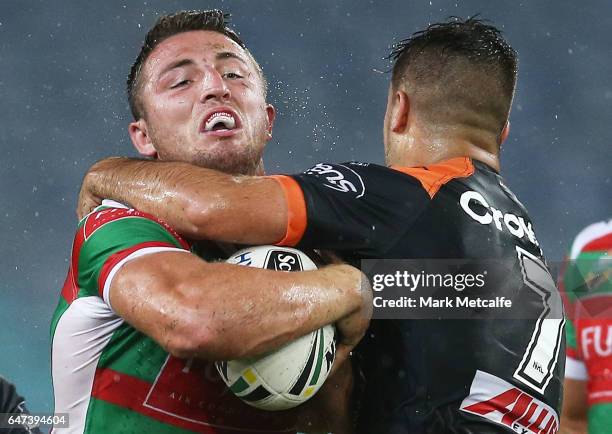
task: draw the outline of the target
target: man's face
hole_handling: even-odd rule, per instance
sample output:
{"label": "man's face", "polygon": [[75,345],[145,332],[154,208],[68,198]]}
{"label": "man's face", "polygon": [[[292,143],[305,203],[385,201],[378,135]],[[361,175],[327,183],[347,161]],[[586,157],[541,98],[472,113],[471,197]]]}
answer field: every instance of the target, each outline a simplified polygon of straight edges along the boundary
{"label": "man's face", "polygon": [[231,173],[253,174],[259,169],[265,143],[270,139],[274,112],[272,106],[266,104],[262,80],[251,57],[236,43],[220,33],[211,31],[191,31],[175,35],[165,40],[156,47],[143,65],[140,95],[145,114],[144,118],[130,125],[130,135],[141,153],[151,156],[156,154],[160,160],[182,161]]}

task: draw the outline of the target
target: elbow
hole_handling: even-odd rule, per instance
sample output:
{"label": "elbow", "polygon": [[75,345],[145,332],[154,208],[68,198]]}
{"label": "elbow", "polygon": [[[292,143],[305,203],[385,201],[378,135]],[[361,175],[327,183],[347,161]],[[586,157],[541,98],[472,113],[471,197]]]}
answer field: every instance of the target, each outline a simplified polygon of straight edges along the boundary
{"label": "elbow", "polygon": [[168,337],[163,346],[165,350],[175,357],[183,359],[194,358],[209,360],[230,360],[242,358],[247,354],[244,347],[236,336],[232,336],[232,331],[228,331],[220,322],[215,320],[214,316],[203,320],[201,316],[198,321],[189,321],[179,330],[167,335]]}
{"label": "elbow", "polygon": [[184,224],[183,233],[193,239],[199,240],[206,239],[212,239],[211,234],[211,229],[215,227],[212,221],[214,216],[214,205],[202,203],[203,201],[197,199],[194,194],[192,197],[185,200],[184,214]]}

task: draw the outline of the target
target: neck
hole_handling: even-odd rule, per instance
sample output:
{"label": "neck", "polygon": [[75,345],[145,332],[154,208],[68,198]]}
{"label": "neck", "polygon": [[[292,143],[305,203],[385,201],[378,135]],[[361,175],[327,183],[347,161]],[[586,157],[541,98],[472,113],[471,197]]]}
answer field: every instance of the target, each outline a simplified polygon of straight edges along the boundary
{"label": "neck", "polygon": [[500,168],[498,146],[494,137],[488,137],[484,134],[474,135],[452,134],[454,135],[416,135],[395,137],[390,151],[386,157],[387,165],[409,167],[426,166],[457,157],[468,157],[486,164],[499,172]]}

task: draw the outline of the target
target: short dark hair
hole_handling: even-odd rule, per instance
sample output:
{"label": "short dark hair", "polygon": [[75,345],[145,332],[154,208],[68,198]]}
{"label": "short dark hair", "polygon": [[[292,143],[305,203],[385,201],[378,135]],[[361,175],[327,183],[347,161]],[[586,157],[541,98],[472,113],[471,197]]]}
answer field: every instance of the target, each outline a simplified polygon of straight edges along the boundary
{"label": "short dark hair", "polygon": [[473,17],[465,19],[452,17],[446,22],[433,24],[395,45],[389,58],[395,60],[392,72],[392,86],[396,89],[403,85],[416,94],[417,104],[420,96],[423,109],[433,122],[440,123],[474,122],[474,117],[478,117],[480,122],[484,120],[488,127],[501,131],[507,119],[514,93],[518,68],[517,52],[508,44],[498,29],[486,21]]}
{"label": "short dark hair", "polygon": [[246,51],[253,61],[264,85],[264,93],[266,86],[266,82],[260,67],[251,54],[244,43],[235,31],[228,27],[230,15],[218,9],[200,11],[180,11],[173,14],[161,16],[146,35],[144,42],[136,59],[130,70],[127,81],[127,92],[129,105],[134,119],[140,119],[144,114],[144,109],[140,100],[139,95],[142,83],[140,79],[142,67],[150,54],[159,44],[170,37],[180,33],[198,30],[214,31],[222,34],[235,42]]}

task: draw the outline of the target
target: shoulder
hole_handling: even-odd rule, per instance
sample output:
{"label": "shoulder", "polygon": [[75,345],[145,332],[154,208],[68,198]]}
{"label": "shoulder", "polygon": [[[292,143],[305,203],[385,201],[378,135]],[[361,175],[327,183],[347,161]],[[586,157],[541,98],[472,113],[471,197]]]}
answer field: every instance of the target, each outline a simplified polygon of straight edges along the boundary
{"label": "shoulder", "polygon": [[466,157],[460,157],[447,160],[427,166],[417,167],[390,166],[394,169],[418,180],[431,198],[435,195],[443,185],[457,178],[463,178],[471,176],[475,172],[475,168],[471,159]]}
{"label": "shoulder", "polygon": [[572,260],[576,259],[582,252],[597,249],[612,249],[612,218],[611,220],[598,222],[587,226],[578,233],[571,246],[569,254],[569,259]]}

